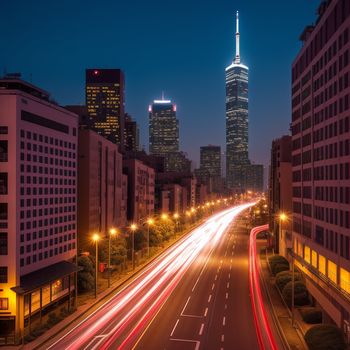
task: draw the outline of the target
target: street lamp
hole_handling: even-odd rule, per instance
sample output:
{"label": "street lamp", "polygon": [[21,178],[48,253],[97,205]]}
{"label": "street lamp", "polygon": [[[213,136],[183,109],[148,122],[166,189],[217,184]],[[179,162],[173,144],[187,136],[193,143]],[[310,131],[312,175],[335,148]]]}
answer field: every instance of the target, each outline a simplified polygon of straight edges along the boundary
{"label": "street lamp", "polygon": [[113,237],[115,236],[117,232],[115,228],[111,228],[109,232],[108,247],[108,287],[109,289],[111,282],[110,284],[111,274],[111,237]]}
{"label": "street lamp", "polygon": [[161,217],[163,220],[167,220],[168,219],[168,215],[165,213],[164,212],[161,216]]}
{"label": "street lamp", "polygon": [[135,268],[135,260],[134,253],[135,255],[134,250],[135,250],[134,247],[134,235],[137,228],[137,225],[133,223],[134,224],[131,224],[130,228],[132,232],[132,261],[133,271]]}
{"label": "street lamp", "polygon": [[147,237],[148,254],[148,259],[150,256],[150,226],[154,224],[154,220],[151,218],[150,217],[147,221],[148,226]]}
{"label": "street lamp", "polygon": [[97,287],[98,269],[98,242],[100,238],[100,237],[96,232],[92,237],[92,238],[95,243],[96,248],[95,259],[95,298],[97,298]]}
{"label": "street lamp", "polygon": [[175,220],[175,236],[176,238],[176,234],[178,229],[178,221],[179,215],[176,211],[173,216]]}

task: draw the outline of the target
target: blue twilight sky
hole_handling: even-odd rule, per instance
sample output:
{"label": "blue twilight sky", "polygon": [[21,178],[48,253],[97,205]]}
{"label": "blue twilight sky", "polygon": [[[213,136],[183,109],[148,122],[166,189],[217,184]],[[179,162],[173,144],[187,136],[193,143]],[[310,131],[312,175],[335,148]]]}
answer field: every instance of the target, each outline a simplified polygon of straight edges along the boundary
{"label": "blue twilight sky", "polygon": [[301,45],[298,39],[305,25],[314,22],[319,0],[176,0],[171,1],[163,0],[101,0],[97,1],[83,0],[21,0],[0,0],[0,71],[22,72],[24,78],[49,91],[60,104],[84,104],[84,71],[86,67],[122,68],[126,75],[126,110],[139,122],[141,129],[141,144],[148,148],[148,104],[154,99],[160,97],[162,91],[177,104],[180,123],[180,147],[198,164],[200,145],[212,144],[225,145],[225,67],[230,64],[234,56],[235,11],[240,10],[241,54],[242,62],[249,66],[249,111],[250,159],[268,165],[271,140],[288,132],[290,117],[290,65]]}

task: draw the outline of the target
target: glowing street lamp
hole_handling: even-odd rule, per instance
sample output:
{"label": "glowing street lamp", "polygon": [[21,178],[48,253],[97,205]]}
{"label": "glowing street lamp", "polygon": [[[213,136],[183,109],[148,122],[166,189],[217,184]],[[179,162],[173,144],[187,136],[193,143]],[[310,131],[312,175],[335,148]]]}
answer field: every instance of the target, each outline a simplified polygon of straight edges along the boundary
{"label": "glowing street lamp", "polygon": [[150,256],[150,226],[154,224],[154,220],[151,218],[150,217],[147,221],[148,227],[147,235],[147,239],[148,255],[148,259]]}
{"label": "glowing street lamp", "polygon": [[132,261],[133,271],[135,268],[135,258],[134,253],[135,255],[135,251],[134,247],[135,243],[134,237],[136,229],[137,231],[137,226],[134,222],[133,224],[131,224],[130,228],[132,232]]}
{"label": "glowing street lamp", "polygon": [[178,223],[179,215],[176,211],[176,213],[174,213],[173,217],[175,220],[175,236],[176,238],[176,234],[178,230]]}
{"label": "glowing street lamp", "polygon": [[164,212],[161,216],[161,217],[163,220],[167,220],[168,219],[168,215],[165,213]]}
{"label": "glowing street lamp", "polygon": [[98,242],[100,238],[99,234],[98,233],[94,233],[96,234],[93,234],[92,239],[95,243],[96,250],[95,255],[95,298],[97,298],[97,288],[98,270]]}
{"label": "glowing street lamp", "polygon": [[109,232],[108,241],[108,287],[110,287],[111,283],[110,284],[111,274],[111,238],[116,236],[117,232],[118,231],[114,228],[111,228]]}

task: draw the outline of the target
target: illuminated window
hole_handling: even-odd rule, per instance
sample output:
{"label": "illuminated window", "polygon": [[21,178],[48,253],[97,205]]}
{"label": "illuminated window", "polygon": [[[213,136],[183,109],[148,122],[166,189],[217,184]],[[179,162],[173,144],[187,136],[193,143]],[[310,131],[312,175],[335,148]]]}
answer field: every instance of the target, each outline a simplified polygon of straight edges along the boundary
{"label": "illuminated window", "polygon": [[340,268],[340,287],[345,291],[350,294],[350,273],[346,270],[342,268]]}
{"label": "illuminated window", "polygon": [[309,263],[311,262],[310,252],[310,248],[307,246],[305,246],[304,249],[304,260]]}
{"label": "illuminated window", "polygon": [[9,305],[8,298],[0,298],[0,310],[8,310]]}
{"label": "illuminated window", "polygon": [[319,266],[318,268],[320,273],[322,273],[322,274],[326,275],[326,260],[324,256],[320,255],[319,256]]}
{"label": "illuminated window", "polygon": [[303,246],[301,242],[298,242],[298,255],[302,257],[303,255]]}
{"label": "illuminated window", "polygon": [[311,258],[312,258],[311,262],[313,267],[317,268],[317,252],[313,250],[312,249],[312,254]]}
{"label": "illuminated window", "polygon": [[337,283],[337,265],[331,261],[329,259],[328,262],[328,277],[332,282]]}

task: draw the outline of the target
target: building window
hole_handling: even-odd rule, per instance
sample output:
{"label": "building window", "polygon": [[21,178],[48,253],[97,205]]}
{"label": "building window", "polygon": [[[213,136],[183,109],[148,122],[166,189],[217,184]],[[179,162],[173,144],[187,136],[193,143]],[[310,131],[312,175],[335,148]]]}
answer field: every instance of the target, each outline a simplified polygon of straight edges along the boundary
{"label": "building window", "polygon": [[329,259],[328,261],[328,269],[327,273],[328,277],[332,282],[336,284],[337,282],[337,265],[331,261]]}
{"label": "building window", "polygon": [[342,289],[346,292],[350,294],[350,273],[346,270],[342,268],[340,268],[340,285],[341,289]]}
{"label": "building window", "polygon": [[0,310],[8,310],[9,306],[8,303],[8,298],[0,298]]}
{"label": "building window", "polygon": [[8,283],[8,267],[6,266],[0,266],[0,283]]}
{"label": "building window", "polygon": [[326,260],[324,256],[320,255],[319,256],[319,272],[323,274],[324,275],[326,275]]}
{"label": "building window", "polygon": [[8,134],[8,127],[6,126],[0,126],[0,134]]}
{"label": "building window", "polygon": [[6,173],[1,172],[0,175],[0,195],[4,195],[8,194],[8,174]]}
{"label": "building window", "polygon": [[6,203],[0,203],[0,220],[7,220],[8,218],[8,204]]}
{"label": "building window", "polygon": [[8,160],[8,141],[6,140],[0,140],[0,162],[7,162]]}
{"label": "building window", "polygon": [[0,255],[7,255],[8,253],[8,237],[7,233],[0,232]]}

